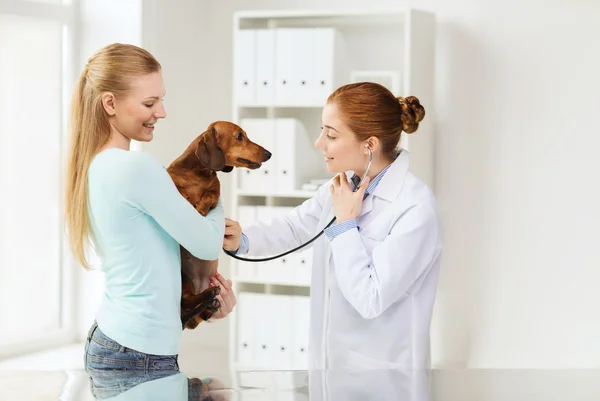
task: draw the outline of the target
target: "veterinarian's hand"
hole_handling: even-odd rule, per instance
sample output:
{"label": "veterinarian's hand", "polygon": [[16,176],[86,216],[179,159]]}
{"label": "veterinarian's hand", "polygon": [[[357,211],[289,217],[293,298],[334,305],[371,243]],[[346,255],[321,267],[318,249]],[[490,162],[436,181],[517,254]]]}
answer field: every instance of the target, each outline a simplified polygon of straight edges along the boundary
{"label": "veterinarian's hand", "polygon": [[235,295],[232,289],[232,284],[231,280],[226,279],[218,273],[216,277],[211,277],[211,281],[210,286],[212,287],[216,286],[220,286],[221,290],[220,294],[215,297],[221,302],[221,306],[218,312],[212,315],[209,321],[225,318],[233,309],[237,302]]}
{"label": "veterinarian's hand", "polygon": [[332,197],[332,203],[337,222],[338,223],[358,217],[361,211],[364,194],[369,183],[369,179],[367,176],[357,192],[352,192],[346,177],[345,173],[340,173],[335,176],[331,185],[330,190]]}
{"label": "veterinarian's hand", "polygon": [[223,248],[228,251],[236,251],[240,247],[241,239],[242,228],[238,222],[227,218],[225,218],[225,230],[224,235]]}

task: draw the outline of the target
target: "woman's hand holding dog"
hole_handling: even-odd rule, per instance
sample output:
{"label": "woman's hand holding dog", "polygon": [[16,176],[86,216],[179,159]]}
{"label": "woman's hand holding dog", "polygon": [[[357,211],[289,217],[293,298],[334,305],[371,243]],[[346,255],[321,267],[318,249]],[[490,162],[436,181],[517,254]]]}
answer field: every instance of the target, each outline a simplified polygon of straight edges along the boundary
{"label": "woman's hand holding dog", "polygon": [[[217,298],[220,302],[221,306],[218,312],[212,315],[209,321],[225,318],[232,311],[237,302],[235,295],[232,289],[232,281],[226,279],[218,273],[217,273],[216,277],[210,277],[210,287],[220,286],[221,290]],[[236,251],[239,248],[241,240],[241,227],[237,221],[225,218],[226,222],[223,245],[223,249]]]}
{"label": "woman's hand holding dog", "polygon": [[216,277],[210,277],[210,287],[220,286],[221,288],[220,294],[215,297],[220,301],[221,306],[217,313],[213,314],[209,321],[225,318],[233,309],[237,302],[235,295],[232,289],[232,281],[226,279],[218,273],[217,273]]}
{"label": "woman's hand holding dog", "polygon": [[226,218],[225,219],[225,231],[224,235],[223,248],[228,251],[235,251],[239,248],[241,241],[241,236],[242,230],[240,224],[236,221]]}

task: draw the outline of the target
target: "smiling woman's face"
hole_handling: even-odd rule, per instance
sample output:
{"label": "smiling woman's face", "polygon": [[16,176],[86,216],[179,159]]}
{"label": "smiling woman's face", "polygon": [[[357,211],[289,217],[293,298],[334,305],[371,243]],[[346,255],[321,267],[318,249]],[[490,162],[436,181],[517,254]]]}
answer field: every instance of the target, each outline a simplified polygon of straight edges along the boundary
{"label": "smiling woman's face", "polygon": [[164,85],[162,76],[160,72],[156,72],[133,79],[131,83],[130,90],[125,96],[119,97],[109,94],[104,95],[110,97],[106,100],[112,106],[109,120],[112,126],[121,134],[127,138],[143,142],[147,142],[151,141],[153,137],[154,125],[158,120],[166,117],[166,113],[163,101],[165,93]]}
{"label": "smiling woman's face", "polygon": [[332,173],[342,173],[350,170],[356,171],[364,167],[364,151],[363,147],[354,134],[343,121],[340,116],[337,106],[333,103],[329,103],[325,105],[322,114],[322,128],[320,136],[315,143],[315,147],[321,150],[327,164],[327,170]]}

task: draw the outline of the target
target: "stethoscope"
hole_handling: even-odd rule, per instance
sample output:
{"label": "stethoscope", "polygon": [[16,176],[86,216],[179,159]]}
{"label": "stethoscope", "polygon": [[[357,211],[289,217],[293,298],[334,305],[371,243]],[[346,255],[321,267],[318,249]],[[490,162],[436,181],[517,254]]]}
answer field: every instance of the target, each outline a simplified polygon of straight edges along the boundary
{"label": "stethoscope", "polygon": [[[226,254],[238,260],[250,262],[261,262],[273,260],[287,255],[296,251],[308,245],[317,239],[323,234],[325,229],[326,229],[332,225],[336,219],[335,215],[330,222],[313,238],[307,242],[295,248],[285,252],[278,255],[267,257],[265,258],[251,259],[238,256],[224,249],[223,249]],[[371,165],[372,159],[372,151],[367,143],[365,146],[369,153],[369,158],[367,167],[358,184],[352,192],[356,192],[360,187],[362,183],[366,177]]]}

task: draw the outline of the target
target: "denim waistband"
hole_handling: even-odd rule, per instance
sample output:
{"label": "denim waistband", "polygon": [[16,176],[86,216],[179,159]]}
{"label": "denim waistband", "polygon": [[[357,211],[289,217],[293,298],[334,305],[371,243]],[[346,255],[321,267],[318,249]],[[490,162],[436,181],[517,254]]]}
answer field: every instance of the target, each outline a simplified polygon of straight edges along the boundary
{"label": "denim waistband", "polygon": [[154,357],[171,357],[178,361],[178,354],[170,355],[159,355],[149,354],[129,348],[120,344],[114,340],[106,336],[100,329],[98,325],[97,321],[94,321],[88,332],[87,337],[87,342],[90,342],[94,336],[94,333],[98,330],[94,339],[97,342],[108,348],[112,348],[121,350],[123,352],[136,352],[139,354],[146,355]]}
{"label": "denim waistband", "polygon": [[87,336],[87,340],[90,341],[93,335],[93,334],[98,327],[98,325],[96,321],[94,319],[94,321],[88,332]]}

